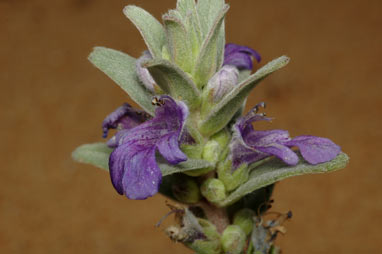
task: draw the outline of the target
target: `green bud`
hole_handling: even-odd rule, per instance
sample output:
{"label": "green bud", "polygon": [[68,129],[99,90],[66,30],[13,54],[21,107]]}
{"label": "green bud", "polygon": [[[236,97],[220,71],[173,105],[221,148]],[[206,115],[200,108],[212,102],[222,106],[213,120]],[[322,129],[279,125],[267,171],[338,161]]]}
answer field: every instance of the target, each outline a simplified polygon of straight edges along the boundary
{"label": "green bud", "polygon": [[185,245],[193,250],[198,254],[220,254],[221,252],[221,245],[219,240],[215,240],[209,241],[210,240],[205,240],[199,239],[201,240],[196,240],[193,242]]}
{"label": "green bud", "polygon": [[[191,145],[183,144],[181,147],[182,151],[186,154],[188,158],[198,159],[202,159],[203,149],[204,151],[203,146],[199,145]],[[183,172],[185,174],[189,176],[195,177],[206,174],[207,173],[215,169],[213,168],[215,167],[206,167],[208,168],[203,168],[199,169],[191,170]]]}
{"label": "green bud", "polygon": [[221,238],[222,246],[225,253],[234,254],[241,254],[244,249],[246,241],[246,235],[245,233],[239,226],[235,225],[229,225],[224,231]]}
{"label": "green bud", "polygon": [[190,204],[197,203],[200,199],[201,197],[198,185],[194,179],[190,177],[188,177],[184,175],[180,175],[176,182],[172,185],[172,191],[174,196],[177,200],[181,202]]}
{"label": "green bud", "polygon": [[186,154],[188,158],[199,159],[201,159],[202,158],[203,148],[201,145],[196,145],[182,144],[181,146],[181,150]]}
{"label": "green bud", "polygon": [[226,149],[226,148],[230,140],[231,136],[229,132],[225,127],[224,129],[213,135],[210,139],[205,145],[203,151],[202,157],[206,160],[215,163],[220,160],[225,159],[223,158],[226,154],[222,152]]}
{"label": "green bud", "polygon": [[248,235],[252,232],[253,226],[253,221],[254,211],[250,209],[246,208],[240,210],[234,215],[233,220],[233,224],[236,225],[237,225],[242,228],[244,232]]}
{"label": "green bud", "polygon": [[210,139],[215,141],[218,142],[221,148],[221,150],[224,150],[227,146],[229,143],[231,139],[231,135],[229,131],[225,128],[223,129],[217,133],[213,135]]}
{"label": "green bud", "polygon": [[220,241],[220,235],[217,231],[216,226],[209,221],[205,219],[198,218],[198,221],[200,225],[203,229],[203,233],[206,235],[207,239],[212,240],[216,240],[216,239]]}
{"label": "green bud", "polygon": [[204,239],[196,240],[191,243],[187,243],[186,245],[197,253],[200,254],[220,254],[221,252],[221,247],[220,236],[216,229],[216,227],[211,223],[207,220],[198,218],[199,225],[203,228],[203,232],[206,237],[206,239]]}
{"label": "green bud", "polygon": [[219,143],[213,140],[209,140],[204,147],[203,151],[202,156],[203,159],[213,163],[216,163],[218,160],[221,150]]}
{"label": "green bud", "polygon": [[218,178],[220,180],[223,182],[228,192],[235,190],[236,188],[247,181],[249,176],[249,172],[248,168],[246,164],[242,164],[239,168],[232,172],[232,164],[231,160],[226,160],[225,162],[219,163],[217,168]]}
{"label": "green bud", "polygon": [[204,197],[209,201],[213,203],[218,202],[226,198],[225,186],[224,186],[223,182],[218,179],[212,178],[210,178],[203,182],[201,186],[201,192]]}

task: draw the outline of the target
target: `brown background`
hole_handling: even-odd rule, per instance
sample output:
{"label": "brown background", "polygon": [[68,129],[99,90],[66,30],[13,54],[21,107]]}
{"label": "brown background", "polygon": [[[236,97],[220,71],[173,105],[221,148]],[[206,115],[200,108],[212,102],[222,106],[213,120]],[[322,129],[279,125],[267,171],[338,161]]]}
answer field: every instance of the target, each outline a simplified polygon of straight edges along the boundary
{"label": "brown background", "polygon": [[[89,64],[86,58],[93,46],[101,45],[121,50],[137,57],[144,48],[140,35],[121,12],[124,5],[137,4],[158,16],[175,6],[175,0],[108,1],[96,0],[0,0],[0,109],[1,170],[0,175],[0,253],[193,253],[179,244],[172,244],[161,231],[152,227],[167,211],[164,198],[158,195],[145,201],[130,201],[116,194],[111,185],[107,173],[89,166],[71,162],[70,153],[77,145],[100,140],[101,132],[100,125],[104,116],[129,98],[113,82]],[[270,1],[230,0],[231,8],[227,21],[227,41],[248,45],[258,50],[263,55],[264,63],[282,54],[288,54],[292,60],[288,67],[264,81],[250,97],[249,106],[265,100],[268,104],[267,114],[277,118],[270,127],[288,129],[293,135],[308,134],[329,137],[341,146],[352,158],[348,169],[327,175],[297,177],[282,182],[276,187],[274,211],[294,210],[294,218],[288,225],[288,234],[277,241],[287,253],[380,253],[382,204],[380,183],[382,175],[379,162],[381,158],[381,100],[382,18],[380,1],[345,0],[335,1],[279,0]]]}

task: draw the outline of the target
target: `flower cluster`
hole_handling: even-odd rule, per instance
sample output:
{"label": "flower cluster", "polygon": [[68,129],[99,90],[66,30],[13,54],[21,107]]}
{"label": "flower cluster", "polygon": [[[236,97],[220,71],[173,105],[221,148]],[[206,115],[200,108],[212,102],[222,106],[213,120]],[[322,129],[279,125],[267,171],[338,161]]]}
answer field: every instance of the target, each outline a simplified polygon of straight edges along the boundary
{"label": "flower cluster", "polygon": [[[285,214],[264,224],[261,217],[269,208],[270,199],[275,183],[288,177],[302,174],[327,172],[343,168],[349,159],[334,142],[326,138],[305,135],[292,138],[286,130],[256,130],[252,123],[271,120],[258,110],[266,105],[262,102],[244,115],[247,99],[251,91],[270,74],[283,67],[289,62],[289,58],[283,55],[257,69],[253,74],[254,62],[261,63],[260,54],[252,48],[231,43],[225,44],[224,19],[229,7],[223,0],[178,0],[176,9],[171,10],[162,17],[163,25],[146,11],[136,6],[127,6],[123,12],[139,30],[147,46],[147,50],[137,59],[118,51],[97,46],[89,57],[90,61],[120,86],[141,109],[137,109],[125,103],[105,118],[102,124],[103,137],[108,138],[107,142],[82,145],[73,152],[73,157],[78,161],[92,164],[109,171],[112,184],[116,191],[130,199],[143,200],[159,192],[183,206],[171,208],[177,219],[177,224],[165,230],[171,239],[181,242],[199,254],[277,253],[274,240],[282,227],[282,222],[291,217]],[[108,135],[113,128],[113,136]]]}
{"label": "flower cluster", "polygon": [[[118,128],[118,132],[106,143],[115,150],[110,155],[109,165],[111,180],[115,189],[120,194],[124,194],[131,199],[144,199],[153,195],[158,192],[162,177],[160,169],[156,162],[156,150],[173,166],[188,159],[180,148],[182,132],[185,132],[185,123],[189,114],[188,108],[185,103],[178,101],[167,95],[163,95],[158,97],[154,97],[153,104],[157,106],[154,117],[150,118],[148,114],[132,107],[126,103],[107,116],[103,123],[103,136],[107,137],[108,130]],[[340,153],[341,149],[329,139],[312,136],[299,136],[291,139],[288,132],[284,130],[276,130],[258,131],[253,128],[252,122],[264,120],[270,121],[264,114],[258,113],[259,107],[265,107],[265,103],[259,103],[247,115],[239,118],[233,126],[233,137],[229,145],[231,155],[233,171],[243,164],[250,164],[270,156],[275,156],[289,165],[296,165],[299,160],[297,155],[290,147],[298,147],[304,159],[311,164],[317,164],[332,160]],[[257,52],[251,48],[230,43],[225,46],[224,63],[222,67],[208,82],[205,90],[212,90],[214,100],[219,100],[238,83],[238,76],[239,70],[251,70],[253,66],[253,57],[259,62],[261,58]],[[138,64],[136,69],[143,84],[152,91],[155,84],[154,80],[147,69]],[[149,53],[145,52],[138,62],[142,59],[147,58]]]}

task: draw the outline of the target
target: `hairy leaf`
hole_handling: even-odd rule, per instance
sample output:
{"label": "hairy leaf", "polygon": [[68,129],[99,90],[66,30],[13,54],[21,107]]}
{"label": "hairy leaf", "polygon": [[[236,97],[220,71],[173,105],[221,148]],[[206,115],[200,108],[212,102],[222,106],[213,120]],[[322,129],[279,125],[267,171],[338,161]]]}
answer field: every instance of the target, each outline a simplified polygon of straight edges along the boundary
{"label": "hairy leaf", "polygon": [[154,108],[151,102],[152,100],[152,95],[144,86],[139,80],[136,73],[136,59],[122,52],[102,47],[95,47],[92,53],[88,57],[89,61],[93,63],[96,67],[102,71],[114,81],[139,105],[148,113],[149,113],[153,116]]}
{"label": "hairy leaf", "polygon": [[197,5],[197,10],[200,21],[202,33],[205,37],[211,29],[213,25],[214,21],[219,14],[219,11],[223,8],[224,4],[224,0],[198,0]]}
{"label": "hairy leaf", "polygon": [[189,34],[185,25],[180,18],[174,15],[170,14],[175,12],[171,12],[163,16],[163,20],[165,25],[167,37],[167,42],[170,54],[173,62],[174,62],[186,72],[191,72],[192,66],[193,65],[192,50],[191,51],[192,46],[191,44],[192,42],[189,37]]}
{"label": "hairy leaf", "polygon": [[198,87],[201,87],[207,84],[208,80],[212,77],[221,66],[222,60],[222,56],[224,53],[224,39],[222,39],[222,35],[224,38],[224,30],[221,28],[224,27],[224,19],[229,7],[228,5],[224,5],[222,9],[220,9],[219,13],[216,17],[212,26],[205,38],[202,44],[198,58],[196,62],[194,73],[196,81]]}
{"label": "hairy leaf", "polygon": [[111,153],[113,150],[110,148],[104,143],[95,143],[91,144],[86,144],[82,145],[75,149],[72,153],[72,157],[75,161],[92,165],[98,167],[102,169],[109,170],[108,161],[109,161],[109,157]]}
{"label": "hairy leaf", "polygon": [[195,159],[191,159],[189,158],[188,160],[180,163],[176,165],[171,165],[163,161],[159,161],[158,164],[161,170],[163,176],[171,175],[171,174],[183,172],[193,170],[201,169],[214,166],[213,165],[213,164],[207,161],[203,160]]}
{"label": "hairy leaf", "polygon": [[168,93],[176,99],[184,100],[191,109],[198,105],[198,102],[200,94],[194,83],[190,77],[178,67],[170,62],[166,60],[160,59],[155,59],[143,64],[143,66],[147,68],[157,83],[164,91]]}
{"label": "hairy leaf", "polygon": [[137,28],[141,34],[150,52],[154,58],[161,57],[162,53],[162,49],[165,43],[165,32],[162,25],[149,13],[143,9],[139,7],[133,5],[129,5],[124,8],[123,12],[129,19]]}
{"label": "hairy leaf", "polygon": [[219,206],[227,206],[234,203],[246,195],[256,190],[274,183],[289,177],[307,174],[322,173],[330,172],[344,168],[347,164],[350,158],[344,153],[340,153],[336,158],[328,162],[315,165],[311,165],[304,161],[300,155],[300,162],[295,166],[289,166],[284,163],[278,159],[275,158],[261,165],[254,169],[250,175],[249,180],[234,191],[224,200],[218,203]]}

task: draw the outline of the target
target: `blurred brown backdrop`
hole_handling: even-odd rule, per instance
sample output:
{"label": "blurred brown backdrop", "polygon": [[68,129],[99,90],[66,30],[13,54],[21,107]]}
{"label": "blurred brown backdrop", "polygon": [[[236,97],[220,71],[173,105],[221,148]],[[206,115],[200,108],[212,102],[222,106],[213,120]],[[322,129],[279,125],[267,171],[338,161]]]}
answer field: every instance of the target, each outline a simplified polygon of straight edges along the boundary
{"label": "blurred brown backdrop", "polygon": [[[140,35],[121,12],[124,5],[135,4],[145,8],[159,18],[166,10],[175,6],[175,0],[116,0],[112,1],[100,0],[0,0],[0,79],[2,91],[0,95],[1,138],[0,205],[0,253],[193,253],[179,244],[172,244],[162,232],[153,226],[167,211],[164,198],[159,196],[143,201],[130,201],[116,194],[111,185],[107,173],[89,166],[77,164],[71,161],[70,153],[79,144],[101,140],[100,124],[104,117],[128,98],[112,81],[89,64],[86,59],[93,46],[101,45],[121,50],[137,57],[145,47]],[[352,157],[348,169],[327,175],[297,177],[277,184],[274,210],[282,211],[293,210],[294,218],[288,225],[288,234],[278,240],[285,253],[380,253],[382,203],[380,182],[382,174],[379,163],[381,148],[381,100],[382,18],[380,1],[345,0],[333,1],[278,0],[270,1],[246,0],[230,0],[231,8],[227,21],[227,41],[250,46],[262,53],[264,63],[282,54],[288,54],[292,59],[288,67],[272,76],[256,89],[249,101],[250,106],[262,100],[268,102],[267,114],[277,117],[270,128],[289,129],[293,135],[308,134],[329,137],[341,146]]]}

